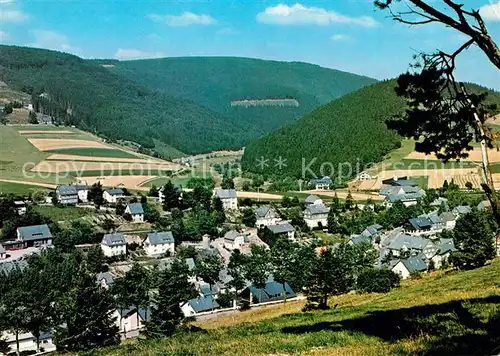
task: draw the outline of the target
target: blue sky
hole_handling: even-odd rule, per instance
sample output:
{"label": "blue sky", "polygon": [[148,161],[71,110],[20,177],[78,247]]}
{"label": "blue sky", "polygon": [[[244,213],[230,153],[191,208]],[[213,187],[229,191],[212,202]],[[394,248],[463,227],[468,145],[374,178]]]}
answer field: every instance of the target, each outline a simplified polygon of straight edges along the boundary
{"label": "blue sky", "polygon": [[[374,8],[371,0],[338,0],[318,1],[308,0],[294,1],[242,0],[112,1],[100,0],[54,1],[0,0],[0,39],[2,43],[48,48],[73,53],[86,58],[110,58],[125,59],[203,55],[242,56],[291,61],[302,61],[367,75],[380,79],[394,77],[407,69],[413,54],[419,51],[431,51],[437,48],[450,51],[465,42],[464,37],[451,30],[436,24],[414,27],[396,23],[387,18],[387,14]],[[457,72],[459,79],[474,82],[500,90],[500,73],[479,50],[472,48],[459,59]],[[500,0],[464,0],[470,8],[482,9],[491,35],[500,43]]]}

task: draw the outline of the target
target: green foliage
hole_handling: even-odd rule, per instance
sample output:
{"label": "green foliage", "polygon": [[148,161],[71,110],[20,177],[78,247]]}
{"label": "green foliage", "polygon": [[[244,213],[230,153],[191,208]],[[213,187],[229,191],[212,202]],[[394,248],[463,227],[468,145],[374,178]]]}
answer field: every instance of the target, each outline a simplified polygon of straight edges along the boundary
{"label": "green foliage", "polygon": [[188,267],[184,260],[176,259],[167,270],[161,273],[159,281],[158,292],[154,302],[151,315],[151,321],[146,323],[146,329],[144,333],[148,338],[160,338],[172,335],[176,329],[182,322],[184,318],[180,305],[190,299],[196,297],[196,292],[193,285],[188,281],[189,275]]}
{"label": "green foliage", "polygon": [[100,287],[92,276],[81,275],[74,291],[70,291],[62,307],[62,319],[65,323],[56,327],[55,342],[59,351],[84,351],[102,347],[116,345],[120,343],[120,339],[113,315],[115,308],[114,300],[109,291]]}
{"label": "green foliage", "polygon": [[[374,83],[374,79],[303,63],[288,63],[255,59],[222,57],[192,58],[167,58],[161,59],[118,62],[109,70],[149,88],[165,92],[177,98],[188,99],[217,112],[225,118],[225,124],[237,127],[238,131],[230,130],[238,139],[239,145],[289,123],[318,106],[367,85]],[[244,99],[266,99],[268,98],[293,98],[299,101],[299,107],[268,106],[244,107],[230,105],[232,101]],[[229,130],[229,127],[219,126],[218,136]]]}
{"label": "green foliage", "polygon": [[163,202],[163,209],[166,211],[170,211],[174,208],[178,208],[180,205],[180,192],[173,184],[170,180],[164,185],[163,190],[164,199]]}
{"label": "green foliage", "polygon": [[358,277],[357,282],[357,289],[363,292],[372,293],[385,293],[389,292],[393,288],[399,286],[400,278],[397,274],[390,270],[386,269],[380,269],[372,268],[364,270]]}
{"label": "green foliage", "polygon": [[234,182],[232,177],[225,175],[224,176],[221,183],[221,188],[224,189],[234,189],[235,187]]}
{"label": "green foliage", "polygon": [[487,213],[483,212],[474,211],[459,218],[454,229],[450,234],[453,236],[454,244],[457,250],[452,253],[450,257],[450,261],[455,267],[466,270],[474,269],[484,266],[487,262],[495,257],[495,252],[494,239],[497,228],[491,216]]}
{"label": "green foliage", "polygon": [[255,215],[253,209],[249,208],[245,208],[243,211],[242,222],[245,226],[250,227],[255,227],[256,221],[257,220]]}
{"label": "green foliage", "polygon": [[102,186],[100,182],[97,182],[92,185],[88,192],[88,200],[94,203],[98,209],[103,205],[104,205],[105,201],[103,197],[103,190]]}
{"label": "green foliage", "polygon": [[[386,153],[395,148],[401,143],[399,137],[385,127],[385,119],[404,110],[404,100],[397,97],[394,91],[395,80],[374,84],[342,97],[314,110],[293,123],[250,143],[246,147],[242,162],[243,169],[264,174],[268,176],[272,174],[302,177],[303,158],[305,161],[304,167],[308,167],[316,176],[327,175],[334,177],[341,176],[346,179],[356,174],[355,168],[359,162],[362,168],[365,164],[380,161]],[[280,157],[286,159],[286,167],[278,167],[272,164],[263,171],[255,165],[257,159],[263,156],[271,161]],[[332,164],[334,172],[321,172],[320,167],[325,161]],[[342,168],[341,163],[350,163],[353,170],[349,172],[347,167]],[[312,178],[310,172],[305,172],[305,178]]]}
{"label": "green foliage", "polygon": [[204,257],[196,261],[196,267],[195,272],[196,276],[200,278],[211,287],[220,281],[219,273],[224,267],[221,260],[219,256],[214,254],[204,256]]}
{"label": "green foliage", "polygon": [[88,251],[86,255],[86,265],[88,272],[96,274],[102,272],[105,262],[106,257],[105,256],[100,246],[91,246]]}
{"label": "green foliage", "polygon": [[242,145],[248,125],[241,125],[235,120],[231,121],[220,114],[196,104],[192,101],[181,100],[170,95],[146,88],[130,80],[111,73],[101,66],[89,61],[85,61],[75,56],[53,51],[13,46],[0,46],[0,79],[13,88],[30,91],[35,110],[54,117],[59,122],[99,133],[112,140],[123,139],[139,143],[146,148],[154,148],[156,140],[191,153],[202,152],[222,148],[235,148]]}
{"label": "green foliage", "polygon": [[31,124],[38,124],[38,121],[36,113],[34,111],[30,111],[28,117],[28,123]]}

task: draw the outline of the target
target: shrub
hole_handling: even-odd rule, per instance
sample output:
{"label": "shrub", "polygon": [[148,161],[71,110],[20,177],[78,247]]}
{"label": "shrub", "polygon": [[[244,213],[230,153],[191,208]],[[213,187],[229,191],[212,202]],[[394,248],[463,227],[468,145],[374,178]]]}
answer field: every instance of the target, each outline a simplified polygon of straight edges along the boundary
{"label": "shrub", "polygon": [[357,287],[359,291],[366,292],[370,292],[385,293],[389,292],[393,288],[399,286],[400,280],[400,276],[392,271],[387,269],[378,269],[372,268],[364,271],[358,276],[357,283]]}

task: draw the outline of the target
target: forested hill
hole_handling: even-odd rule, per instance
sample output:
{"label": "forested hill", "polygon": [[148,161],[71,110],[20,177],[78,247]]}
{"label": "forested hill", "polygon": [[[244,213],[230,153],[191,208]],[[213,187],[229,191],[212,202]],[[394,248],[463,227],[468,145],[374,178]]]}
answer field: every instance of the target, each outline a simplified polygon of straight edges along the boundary
{"label": "forested hill", "polygon": [[[366,87],[320,107],[291,124],[250,143],[246,147],[242,161],[243,169],[268,175],[275,175],[302,177],[302,167],[309,167],[318,176],[331,174],[329,166],[334,168],[334,176],[338,178],[339,165],[348,162],[353,169],[352,174],[356,174],[356,164],[362,167],[367,164],[378,162],[391,150],[400,146],[400,137],[386,127],[385,121],[399,113],[403,113],[406,105],[404,99],[397,96],[394,90],[396,84],[396,80],[389,80]],[[488,102],[500,104],[500,94],[490,92]],[[487,89],[472,85],[468,85],[470,92],[483,92]],[[262,157],[268,160],[264,166],[258,164]],[[285,165],[278,165],[276,160],[286,159]],[[347,166],[344,167],[343,178],[348,175]],[[321,173],[320,166],[325,163],[325,170]],[[311,178],[309,173],[305,178]]]}
{"label": "forested hill", "polygon": [[49,50],[12,46],[0,46],[0,80],[8,84],[11,88],[29,93],[37,107],[49,114],[57,116],[66,124],[73,124],[83,129],[100,133],[114,139],[123,139],[135,141],[149,148],[154,148],[153,139],[157,139],[187,153],[201,152],[223,148],[237,148],[248,139],[248,126],[190,101],[178,99],[161,92],[146,88],[128,79],[114,74],[100,65],[74,56]]}
{"label": "forested hill", "polygon": [[[183,57],[127,61],[98,61],[102,64],[111,64],[106,67],[111,71],[152,89],[160,90],[179,98],[192,100],[223,115],[251,125],[249,135],[256,138],[295,120],[319,106],[348,93],[375,82],[375,80],[370,78],[314,65],[296,62],[284,62],[232,57]],[[231,105],[231,102],[246,100],[252,100],[252,105]],[[295,99],[294,105],[287,105],[279,99]],[[268,101],[259,106],[258,99],[278,99],[272,101],[273,105]]]}

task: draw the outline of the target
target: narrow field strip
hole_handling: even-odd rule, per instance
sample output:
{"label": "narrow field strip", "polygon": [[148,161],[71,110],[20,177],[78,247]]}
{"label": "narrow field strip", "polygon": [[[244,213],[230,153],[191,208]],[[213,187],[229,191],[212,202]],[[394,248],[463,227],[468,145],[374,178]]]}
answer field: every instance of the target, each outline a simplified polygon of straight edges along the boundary
{"label": "narrow field strip", "polygon": [[18,133],[23,134],[38,134],[42,135],[47,134],[76,134],[76,132],[67,130],[19,130]]}
{"label": "narrow field strip", "polygon": [[28,138],[28,141],[39,150],[44,151],[61,149],[74,148],[95,148],[114,149],[100,142],[88,140],[59,139],[38,139]]}
{"label": "narrow field strip", "polygon": [[[88,162],[86,161],[96,162],[99,158],[95,156],[84,156],[65,154],[53,154],[46,158],[52,161],[77,161]],[[158,164],[159,161],[139,158],[126,158],[110,157],[106,157],[101,161],[104,162],[129,163],[141,163]]]}
{"label": "narrow field strip", "polygon": [[121,159],[126,158],[131,158],[135,159],[139,158],[139,157],[131,153],[122,150],[118,148],[109,146],[110,147],[87,147],[69,148],[55,149],[47,150],[48,153],[60,154],[77,156],[94,157],[99,157],[108,159],[109,158],[117,158]]}

